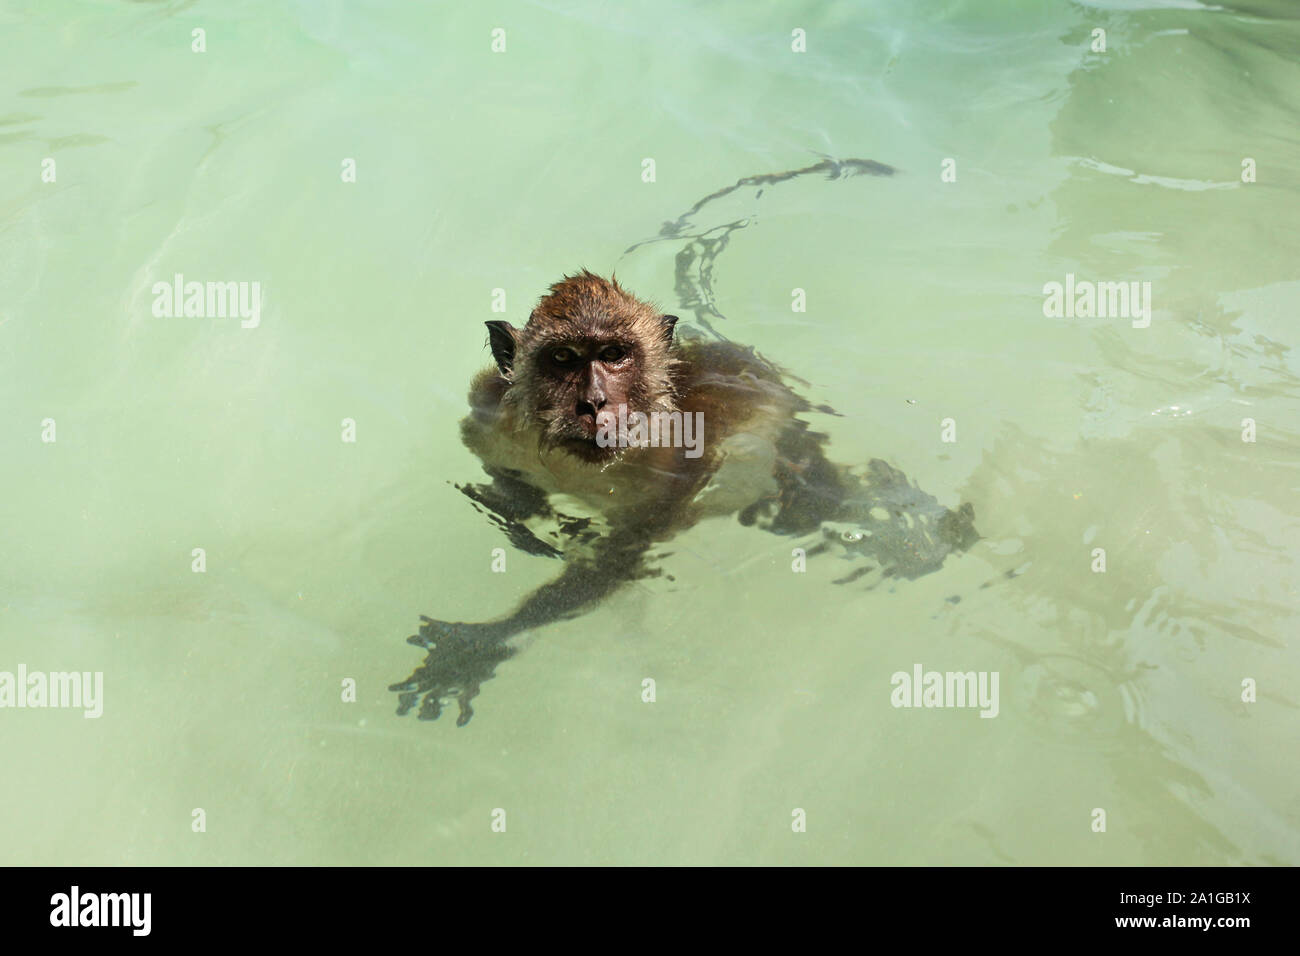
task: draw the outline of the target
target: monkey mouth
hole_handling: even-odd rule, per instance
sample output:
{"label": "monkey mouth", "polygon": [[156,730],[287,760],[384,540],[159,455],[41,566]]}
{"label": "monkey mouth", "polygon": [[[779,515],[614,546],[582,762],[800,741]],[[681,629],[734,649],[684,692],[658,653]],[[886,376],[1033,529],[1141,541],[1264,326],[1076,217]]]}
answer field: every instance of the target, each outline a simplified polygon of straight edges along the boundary
{"label": "monkey mouth", "polygon": [[586,430],[579,427],[570,427],[557,434],[550,434],[544,444],[551,448],[564,452],[573,457],[590,464],[607,465],[619,456],[620,449],[613,445],[604,445],[597,442],[595,429]]}
{"label": "monkey mouth", "polygon": [[607,462],[617,456],[619,449],[614,445],[603,446],[597,442],[594,433],[590,437],[570,436],[563,437],[556,443],[559,448],[585,461],[596,463]]}
{"label": "monkey mouth", "polygon": [[542,446],[564,452],[584,462],[592,464],[607,465],[618,457],[621,449],[612,443],[598,442],[597,438],[600,433],[598,416],[563,416],[555,415],[544,421],[540,436]]}

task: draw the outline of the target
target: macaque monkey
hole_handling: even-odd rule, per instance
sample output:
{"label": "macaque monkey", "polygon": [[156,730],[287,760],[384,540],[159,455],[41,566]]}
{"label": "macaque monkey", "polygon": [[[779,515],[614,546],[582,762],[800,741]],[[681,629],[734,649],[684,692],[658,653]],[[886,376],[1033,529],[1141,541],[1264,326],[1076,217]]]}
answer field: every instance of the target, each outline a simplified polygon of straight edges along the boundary
{"label": "macaque monkey", "polygon": [[[460,486],[524,551],[560,557],[560,550],[534,535],[525,522],[539,518],[557,522],[569,541],[562,574],[530,595],[508,616],[481,623],[454,623],[427,618],[410,642],[428,650],[426,661],[407,680],[390,688],[400,694],[399,715],[420,704],[420,718],[436,719],[446,699],[458,699],[458,726],[468,723],[481,684],[515,651],[507,641],[522,632],[578,615],[626,583],[653,573],[644,559],[652,547],[707,517],[736,514],[742,523],[785,535],[824,534],[815,551],[839,545],[875,561],[845,580],[879,569],[883,577],[914,577],[940,567],[946,556],[977,541],[970,504],[949,512],[884,462],[874,460],[861,478],[823,456],[824,439],[797,416],[813,407],[784,382],[781,372],[751,349],[733,343],[675,336],[675,318],[632,296],[617,284],[585,271],[554,284],[520,330],[503,321],[487,322],[494,367],[477,374],[470,388],[470,413],[461,424],[463,442],[481,458],[492,484]],[[563,501],[588,513],[573,518],[554,510]],[[849,523],[849,531],[822,529],[825,522]]]}

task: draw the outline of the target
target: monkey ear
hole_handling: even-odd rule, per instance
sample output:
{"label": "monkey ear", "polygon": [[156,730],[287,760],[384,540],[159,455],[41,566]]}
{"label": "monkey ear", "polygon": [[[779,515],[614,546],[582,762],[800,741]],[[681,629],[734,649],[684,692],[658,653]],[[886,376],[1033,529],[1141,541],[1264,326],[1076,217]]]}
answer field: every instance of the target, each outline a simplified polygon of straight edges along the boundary
{"label": "monkey ear", "polygon": [[662,325],[662,333],[667,344],[671,344],[673,335],[674,326],[679,320],[677,316],[665,314],[659,317]]}
{"label": "monkey ear", "polygon": [[510,376],[512,369],[515,350],[515,330],[508,322],[501,320],[492,320],[485,323],[489,331],[489,342],[493,357],[503,375]]}

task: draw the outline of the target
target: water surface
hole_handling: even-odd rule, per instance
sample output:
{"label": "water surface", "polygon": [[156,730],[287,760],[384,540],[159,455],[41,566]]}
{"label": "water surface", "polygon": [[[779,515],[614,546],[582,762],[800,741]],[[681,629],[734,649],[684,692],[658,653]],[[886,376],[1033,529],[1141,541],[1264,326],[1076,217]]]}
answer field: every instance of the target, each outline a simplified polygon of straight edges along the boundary
{"label": "water surface", "polygon": [[[1294,864],[1300,862],[1296,632],[1300,363],[1293,345],[1300,299],[1300,25],[1292,2],[1055,2],[494,4],[3,1],[4,85],[0,92],[0,669],[103,671],[105,713],[0,709],[0,861],[13,864],[466,863]],[[470,376],[487,362],[483,320],[522,322],[545,286],[583,265],[779,361],[842,416],[813,416],[841,462],[891,461],[945,503],[972,502],[984,541],[936,574],[868,591],[832,582],[844,569],[831,557],[792,574],[789,541],[721,520],[700,525],[663,550],[666,576],[633,585],[588,616],[537,632],[477,700],[469,727],[397,717],[388,691],[421,657],[403,641],[423,614],[471,621],[499,614],[556,572],[556,562],[512,552],[505,576],[489,571],[500,536],[451,485],[480,475],[456,436]],[[891,674],[924,668],[1000,673],[1000,715],[891,707]],[[153,285],[174,277],[260,283],[266,300],[256,329],[230,318],[155,317]],[[1045,317],[1043,286],[1066,278],[1151,284],[1152,321]],[[677,237],[660,236],[700,199],[747,176],[805,168],[829,157],[888,163],[894,176],[806,177],[735,191],[701,208]],[[508,811],[507,833],[491,832],[494,808]]]}

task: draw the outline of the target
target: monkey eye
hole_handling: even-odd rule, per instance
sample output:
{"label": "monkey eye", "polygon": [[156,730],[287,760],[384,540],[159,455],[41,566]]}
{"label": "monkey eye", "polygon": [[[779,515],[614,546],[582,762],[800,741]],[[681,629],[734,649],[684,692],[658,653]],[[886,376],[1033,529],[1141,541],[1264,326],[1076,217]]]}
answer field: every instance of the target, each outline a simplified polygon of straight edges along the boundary
{"label": "monkey eye", "polygon": [[623,347],[617,346],[609,346],[601,351],[600,356],[601,361],[608,363],[616,363],[621,361],[627,356],[627,351]]}
{"label": "monkey eye", "polygon": [[571,349],[566,347],[562,347],[554,350],[551,354],[552,361],[560,365],[564,365],[572,363],[577,357],[576,353]]}

